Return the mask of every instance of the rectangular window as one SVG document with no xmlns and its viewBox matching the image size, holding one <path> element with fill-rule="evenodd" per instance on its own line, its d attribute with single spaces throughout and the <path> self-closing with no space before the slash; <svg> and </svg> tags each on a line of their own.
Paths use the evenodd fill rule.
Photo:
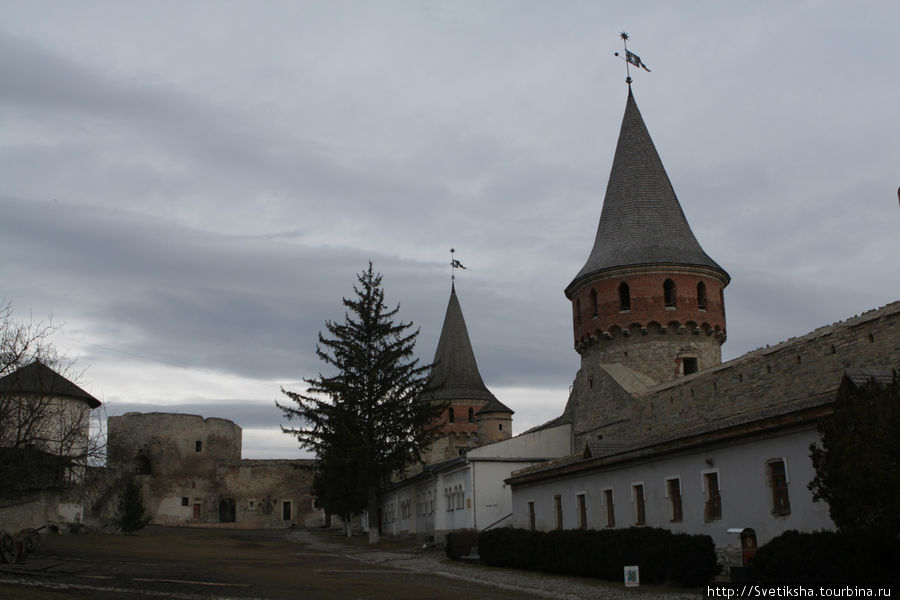
<svg viewBox="0 0 900 600">
<path fill-rule="evenodd" d="M 587 529 L 586 506 L 586 498 L 584 493 L 576 495 L 579 522 L 578 529 Z"/>
<path fill-rule="evenodd" d="M 635 507 L 635 525 L 641 526 L 646 524 L 645 511 L 645 507 L 644 488 L 643 484 L 635 484 L 633 487 L 633 491 Z"/>
<path fill-rule="evenodd" d="M 254 499 L 250 499 L 248 505 L 249 503 L 249 509 L 251 510 L 255 510 L 256 508 L 256 500 Z"/>
<path fill-rule="evenodd" d="M 705 522 L 709 522 L 722 519 L 722 505 L 717 472 L 708 472 L 703 475 L 706 489 L 706 498 L 704 516 Z"/>
<path fill-rule="evenodd" d="M 534 501 L 528 501 L 528 508 L 529 528 L 531 531 L 535 531 L 535 508 Z"/>
<path fill-rule="evenodd" d="M 682 499 L 680 484 L 680 478 L 671 478 L 666 481 L 668 498 L 669 497 L 671 512 L 670 518 L 671 522 L 680 522 L 683 520 Z"/>
<path fill-rule="evenodd" d="M 776 515 L 789 515 L 791 511 L 788 490 L 788 484 L 785 463 L 783 459 L 769 461 L 768 466 L 769 484 L 772 490 L 773 508 L 772 512 Z"/>
<path fill-rule="evenodd" d="M 182 497 L 181 501 L 181 505 L 184 507 L 190 506 L 189 505 L 189 497 Z"/>
<path fill-rule="evenodd" d="M 604 495 L 604 499 L 606 506 L 606 527 L 612 528 L 615 527 L 614 505 L 613 496 L 613 489 L 607 489 L 603 491 Z"/>
<path fill-rule="evenodd" d="M 203 442 L 198 440 L 198 441 L 195 442 L 195 451 L 197 452 L 201 452 L 202 450 Z"/>
<path fill-rule="evenodd" d="M 556 529 L 560 531 L 563 527 L 563 517 L 561 497 L 560 495 L 555 495 L 554 500 L 556 519 Z"/>
<path fill-rule="evenodd" d="M 290 500 L 286 500 L 282 502 L 282 520 L 287 521 L 291 520 L 292 510 L 292 504 Z"/>
</svg>

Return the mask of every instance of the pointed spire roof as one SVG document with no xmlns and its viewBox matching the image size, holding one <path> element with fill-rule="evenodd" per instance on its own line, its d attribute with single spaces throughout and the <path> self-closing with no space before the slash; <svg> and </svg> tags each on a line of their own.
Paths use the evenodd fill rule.
<svg viewBox="0 0 900 600">
<path fill-rule="evenodd" d="M 589 276 L 618 267 L 640 265 L 686 265 L 707 267 L 719 272 L 727 284 L 730 279 L 726 271 L 705 253 L 691 230 L 639 110 L 629 84 L 628 97 L 594 245 L 586 263 L 566 289 L 566 294 L 571 295 L 576 285 Z"/>
<path fill-rule="evenodd" d="M 441 333 L 434 358 L 435 365 L 431 374 L 431 380 L 442 387 L 433 392 L 433 398 L 441 400 L 482 400 L 486 402 L 496 401 L 495 397 L 486 387 L 479 372 L 459 302 L 455 290 L 453 283 Z"/>
</svg>

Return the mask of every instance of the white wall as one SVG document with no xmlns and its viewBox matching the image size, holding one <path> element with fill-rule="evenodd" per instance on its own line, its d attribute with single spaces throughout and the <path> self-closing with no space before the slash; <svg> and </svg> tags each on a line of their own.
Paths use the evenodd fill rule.
<svg viewBox="0 0 900 600">
<path fill-rule="evenodd" d="M 612 467 L 580 475 L 527 485 L 518 485 L 512 490 L 513 522 L 515 527 L 528 528 L 528 501 L 534 501 L 536 529 L 549 530 L 556 527 L 554 496 L 560 495 L 563 509 L 563 528 L 578 528 L 576 494 L 585 493 L 588 528 L 600 529 L 606 527 L 606 510 L 603 500 L 603 489 L 613 489 L 616 527 L 631 527 L 635 521 L 635 505 L 631 487 L 635 482 L 644 484 L 646 525 L 681 532 L 709 534 L 719 548 L 736 544 L 735 536 L 726 532 L 728 528 L 755 528 L 760 546 L 787 529 L 811 530 L 834 527 L 829 517 L 827 503 L 813 503 L 811 493 L 806 486 L 815 475 L 809 455 L 809 445 L 820 440 L 815 430 L 809 429 L 724 446 L 695 450 L 655 461 Z M 772 494 L 767 477 L 767 460 L 782 458 L 786 461 L 791 514 L 778 517 L 772 513 Z M 722 519 L 704 523 L 705 494 L 702 474 L 707 471 L 718 471 L 722 508 Z M 666 495 L 666 478 L 681 477 L 683 522 L 671 523 L 671 507 Z"/>
</svg>

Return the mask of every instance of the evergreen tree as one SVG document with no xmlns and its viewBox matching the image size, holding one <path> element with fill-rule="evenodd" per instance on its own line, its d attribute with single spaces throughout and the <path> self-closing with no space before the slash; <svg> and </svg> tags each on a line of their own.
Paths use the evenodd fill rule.
<svg viewBox="0 0 900 600">
<path fill-rule="evenodd" d="M 141 488 L 133 479 L 129 479 L 119 499 L 118 511 L 116 519 L 116 524 L 121 532 L 129 534 L 144 528 L 148 524 L 151 519 L 145 512 Z"/>
<path fill-rule="evenodd" d="M 319 332 L 316 354 L 335 374 L 303 380 L 308 386 L 305 393 L 282 390 L 291 403 L 276 403 L 287 419 L 297 421 L 298 427 L 282 427 L 283 432 L 297 437 L 301 447 L 314 451 L 320 461 L 314 490 L 325 511 L 347 517 L 368 508 L 370 519 L 370 542 L 377 541 L 375 501 L 377 490 L 408 465 L 421 460 L 421 450 L 434 438 L 443 406 L 424 399 L 430 365 L 421 365 L 413 355 L 418 330 L 412 330 L 412 323 L 394 321 L 400 308 L 389 309 L 385 306 L 381 274 L 374 272 L 371 260 L 368 269 L 357 275 L 353 299 L 344 298 L 345 318 L 343 323 L 326 321 L 327 337 Z"/>
<path fill-rule="evenodd" d="M 840 530 L 885 535 L 900 542 L 900 408 L 900 380 L 895 372 L 892 382 L 885 385 L 872 380 L 858 387 L 846 379 L 839 392 L 832 415 L 821 422 L 819 428 L 823 445 L 811 444 L 810 449 L 816 476 L 809 485 L 815 500 L 825 500 L 829 505 L 830 516 Z"/>
</svg>

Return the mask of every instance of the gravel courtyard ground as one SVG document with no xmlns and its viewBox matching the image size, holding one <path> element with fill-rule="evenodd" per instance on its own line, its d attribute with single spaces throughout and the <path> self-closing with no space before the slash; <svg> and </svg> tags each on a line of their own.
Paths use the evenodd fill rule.
<svg viewBox="0 0 900 600">
<path fill-rule="evenodd" d="M 135 536 L 105 534 L 45 535 L 37 553 L 20 565 L 0 565 L 0 599 L 38 600 L 136 598 L 154 598 L 183 600 L 234 599 L 274 600 L 299 598 L 317 600 L 362 599 L 505 600 L 620 598 L 659 600 L 699 598 L 700 592 L 647 586 L 637 589 L 626 589 L 620 584 L 494 568 L 472 562 L 450 561 L 441 550 L 418 546 L 409 540 L 385 539 L 373 548 L 362 537 L 348 539 L 322 530 L 259 531 L 149 527 Z"/>
</svg>

